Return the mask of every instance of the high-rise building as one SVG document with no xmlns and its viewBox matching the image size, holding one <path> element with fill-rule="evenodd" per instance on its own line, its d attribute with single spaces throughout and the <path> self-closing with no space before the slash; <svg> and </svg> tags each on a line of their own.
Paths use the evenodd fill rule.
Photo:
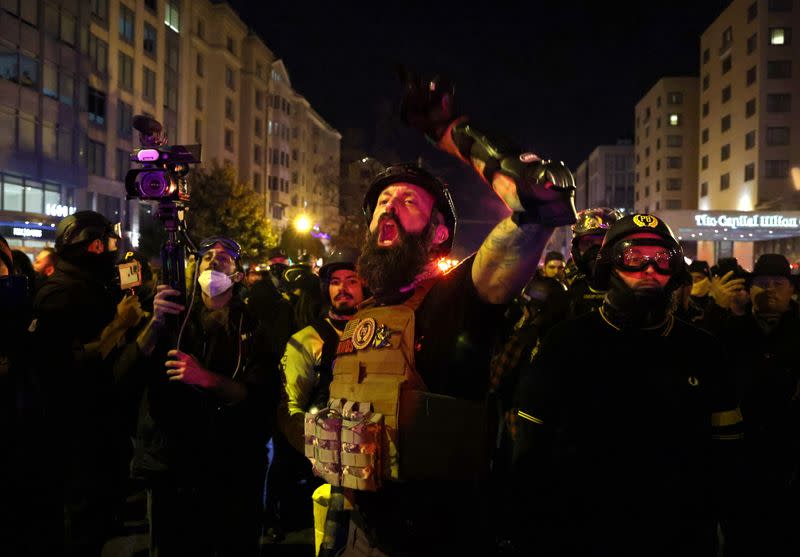
<svg viewBox="0 0 800 557">
<path fill-rule="evenodd" d="M 336 234 L 341 226 L 341 219 L 339 207 L 340 161 L 341 135 L 318 114 L 302 96 L 295 94 L 292 101 L 292 136 L 291 147 L 293 155 L 297 150 L 297 157 L 303 163 L 292 166 L 289 216 L 290 220 L 301 214 L 305 214 L 320 228 L 320 232 L 331 235 Z"/>
<path fill-rule="evenodd" d="M 129 154 L 139 146 L 138 135 L 132 128 L 132 117 L 136 114 L 148 114 L 161 122 L 170 141 L 176 141 L 178 112 L 177 81 L 179 55 L 179 15 L 176 1 L 159 2 L 147 1 L 118 2 L 111 0 L 94 0 L 90 3 L 88 88 L 87 94 L 87 162 L 88 180 L 85 204 L 80 207 L 99 211 L 114 222 L 119 221 L 133 244 L 137 246 L 140 214 L 149 211 L 149 206 L 135 200 L 125 201 L 124 178 L 130 167 Z"/>
<path fill-rule="evenodd" d="M 10 0 L 0 3 L 0 231 L 13 247 L 32 254 L 53 242 L 55 225 L 61 217 L 86 205 L 86 190 L 88 156 L 87 129 L 91 124 L 87 112 L 87 87 L 90 9 L 88 3 L 73 2 L 58 6 L 35 0 Z M 97 156 L 92 156 L 92 169 L 98 168 Z"/>
<path fill-rule="evenodd" d="M 800 25 L 800 7 L 792 0 L 734 0 L 701 35 L 697 126 L 697 211 L 670 211 L 662 215 L 683 242 L 696 251 L 698 258 L 713 262 L 723 257 L 735 256 L 748 269 L 762 252 L 782 253 L 794 263 L 800 258 L 800 142 L 792 130 L 800 119 L 800 82 L 797 78 L 798 52 L 792 45 L 792 30 Z M 655 209 L 653 195 L 645 197 L 649 185 L 642 176 L 641 163 L 636 169 L 640 173 L 637 208 Z M 642 119 L 647 108 L 643 100 L 637 107 L 637 118 Z M 640 158 L 644 143 L 636 147 Z M 644 133 L 637 129 L 637 141 Z M 671 208 L 662 203 L 661 209 Z"/>
<path fill-rule="evenodd" d="M 578 166 L 574 174 L 576 185 L 575 207 L 579 211 L 588 208 L 588 161 L 584 159 Z"/>
<path fill-rule="evenodd" d="M 10 0 L 2 3 L 0 14 L 0 133 L 4 145 L 0 171 L 2 186 L 0 228 L 13 244 L 30 254 L 53 241 L 56 220 L 78 209 L 95 209 L 120 225 L 135 245 L 138 236 L 139 202 L 125 200 L 124 180 L 131 150 L 138 145 L 131 124 L 133 114 L 146 113 L 162 121 L 173 138 L 177 122 L 177 79 L 179 15 L 174 1 L 158 2 L 144 0 L 125 2 L 103 0 L 51 3 L 38 0 Z"/>
<path fill-rule="evenodd" d="M 628 211 L 632 210 L 634 198 L 634 180 L 633 145 L 628 141 L 621 140 L 615 145 L 602 145 L 595 148 L 589 156 L 586 162 L 586 195 L 585 199 L 586 207 L 610 207 Z"/>
<path fill-rule="evenodd" d="M 124 178 L 129 168 L 129 154 L 139 143 L 130 121 L 135 114 L 147 114 L 162 122 L 171 144 L 202 143 L 203 164 L 231 164 L 241 179 L 264 196 L 265 211 L 280 226 L 287 225 L 292 198 L 296 195 L 298 206 L 318 207 L 320 219 L 338 222 L 338 181 L 321 179 L 325 163 L 332 162 L 338 177 L 339 135 L 291 87 L 285 66 L 226 2 L 206 0 L 105 0 L 48 2 L 41 0 L 3 0 L 0 4 L 0 160 L 0 233 L 31 254 L 53 241 L 57 220 L 76 209 L 94 209 L 119 222 L 135 246 L 138 240 L 140 213 L 151 212 L 149 204 L 125 200 Z M 304 125 L 308 130 L 308 155 L 291 161 L 291 143 Z M 292 104 L 298 98 L 297 120 Z M 305 142 L 296 151 L 305 154 Z"/>
<path fill-rule="evenodd" d="M 698 79 L 694 77 L 667 77 L 659 80 L 635 106 L 635 210 L 643 212 L 657 212 L 665 210 L 695 209 L 697 205 L 697 153 Z"/>
<path fill-rule="evenodd" d="M 245 129 L 244 111 L 250 112 L 252 97 L 243 85 L 251 80 L 243 78 L 244 41 L 248 33 L 247 27 L 227 3 L 213 3 L 208 0 L 194 0 L 189 2 L 181 39 L 182 57 L 186 62 L 182 76 L 183 103 L 179 118 L 181 133 L 177 139 L 179 143 L 193 142 L 202 143 L 202 155 L 203 165 L 217 164 L 233 166 L 239 174 L 241 170 L 240 160 L 246 163 L 253 159 L 242 148 Z M 242 102 L 244 97 L 248 97 L 249 103 Z M 245 180 L 251 177 L 246 175 L 241 177 Z"/>
<path fill-rule="evenodd" d="M 791 0 L 736 0 L 706 29 L 701 38 L 700 142 L 699 203 L 700 209 L 739 210 L 800 208 L 800 130 L 797 125 L 800 120 L 800 52 L 792 42 L 792 29 L 800 29 L 800 6 Z"/>
</svg>

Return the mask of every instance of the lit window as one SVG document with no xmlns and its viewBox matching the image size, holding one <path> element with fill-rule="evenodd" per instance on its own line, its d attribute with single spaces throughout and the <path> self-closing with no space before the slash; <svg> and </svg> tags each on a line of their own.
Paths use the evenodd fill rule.
<svg viewBox="0 0 800 557">
<path fill-rule="evenodd" d="M 180 31 L 179 19 L 180 21 L 178 6 L 173 2 L 165 2 L 165 19 L 164 23 L 171 29 L 177 33 L 181 32 Z"/>
<path fill-rule="evenodd" d="M 669 117 L 669 122 L 670 126 L 679 126 L 680 124 L 680 115 L 678 114 L 670 114 Z"/>
<path fill-rule="evenodd" d="M 787 29 L 781 28 L 771 28 L 770 31 L 770 45 L 784 45 L 788 44 L 787 39 Z"/>
</svg>

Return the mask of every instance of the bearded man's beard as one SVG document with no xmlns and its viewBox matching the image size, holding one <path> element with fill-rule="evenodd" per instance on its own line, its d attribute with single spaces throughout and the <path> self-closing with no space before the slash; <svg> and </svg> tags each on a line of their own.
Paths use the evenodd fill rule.
<svg viewBox="0 0 800 557">
<path fill-rule="evenodd" d="M 358 273 L 375 295 L 394 293 L 413 282 L 430 261 L 430 251 L 435 227 L 431 222 L 418 234 L 409 234 L 392 214 L 384 214 L 381 218 L 381 222 L 385 219 L 391 219 L 396 225 L 400 241 L 390 247 L 380 247 L 378 243 L 380 223 L 374 234 L 367 231 L 366 242 L 358 261 Z"/>
</svg>

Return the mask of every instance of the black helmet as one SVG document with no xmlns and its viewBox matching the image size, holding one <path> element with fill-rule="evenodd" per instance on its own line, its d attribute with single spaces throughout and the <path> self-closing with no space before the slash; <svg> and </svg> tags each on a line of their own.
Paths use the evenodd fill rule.
<svg viewBox="0 0 800 557">
<path fill-rule="evenodd" d="M 451 250 L 457 227 L 457 216 L 452 198 L 445 183 L 426 170 L 416 165 L 410 164 L 396 164 L 388 167 L 376 176 L 365 195 L 363 203 L 363 211 L 369 227 L 380 194 L 385 188 L 393 184 L 404 182 L 418 186 L 424 189 L 434 197 L 436 209 L 443 215 L 445 224 L 450 232 L 448 239 L 440 247 L 440 255 L 446 255 Z"/>
<path fill-rule="evenodd" d="M 618 210 L 606 207 L 584 209 L 577 214 L 577 221 L 572 226 L 573 237 L 579 237 L 591 234 L 605 234 L 608 229 L 618 220 L 622 218 L 622 213 Z"/>
<path fill-rule="evenodd" d="M 88 211 L 79 211 L 62 219 L 56 227 L 56 237 L 55 244 L 56 252 L 60 255 L 67 249 L 72 246 L 88 243 L 96 239 L 106 239 L 112 237 L 120 240 L 120 236 L 115 227 L 106 217 L 98 212 Z"/>
<path fill-rule="evenodd" d="M 323 284 L 324 289 L 330 280 L 331 273 L 341 269 L 346 269 L 355 270 L 358 259 L 360 255 L 360 250 L 350 247 L 345 247 L 335 251 L 324 260 L 324 264 L 319 268 L 319 277 Z"/>
<path fill-rule="evenodd" d="M 645 214 L 634 214 L 626 216 L 615 222 L 607 232 L 604 239 L 598 255 L 594 271 L 594 287 L 600 290 L 607 290 L 609 286 L 612 270 L 614 266 L 614 246 L 626 237 L 636 233 L 648 233 L 658 235 L 661 239 L 661 243 L 670 251 L 669 272 L 673 277 L 668 284 L 668 290 L 671 282 L 677 283 L 681 271 L 685 266 L 682 249 L 677 239 L 667 224 L 653 215 Z"/>
<path fill-rule="evenodd" d="M 622 218 L 621 212 L 615 209 L 604 207 L 599 207 L 581 210 L 577 215 L 577 222 L 571 226 L 573 235 L 571 252 L 574 259 L 580 259 L 580 254 L 578 251 L 578 244 L 581 237 L 589 235 L 604 235 L 611 226 L 617 221 Z"/>
<path fill-rule="evenodd" d="M 572 225 L 573 236 L 571 246 L 571 255 L 577 269 L 581 273 L 589 277 L 593 274 L 593 268 L 596 258 L 596 254 L 599 247 L 595 244 L 592 249 L 587 249 L 582 253 L 580 249 L 580 239 L 586 236 L 604 236 L 608 229 L 618 220 L 622 218 L 622 214 L 615 209 L 604 207 L 584 209 L 578 213 L 576 223 Z"/>
<path fill-rule="evenodd" d="M 303 279 L 307 276 L 313 275 L 312 269 L 309 265 L 299 264 L 293 264 L 295 265 L 288 266 L 283 269 L 282 276 L 282 280 L 286 285 L 291 285 Z"/>
<path fill-rule="evenodd" d="M 278 259 L 288 259 L 288 255 L 287 255 L 286 251 L 279 247 L 275 247 L 270 249 L 267 253 L 267 260 Z"/>
</svg>

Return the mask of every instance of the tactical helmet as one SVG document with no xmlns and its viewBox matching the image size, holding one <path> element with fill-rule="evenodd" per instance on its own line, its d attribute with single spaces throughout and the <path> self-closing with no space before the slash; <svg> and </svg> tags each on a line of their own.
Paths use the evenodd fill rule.
<svg viewBox="0 0 800 557">
<path fill-rule="evenodd" d="M 313 275 L 311 267 L 307 265 L 299 264 L 288 266 L 283 269 L 282 276 L 282 280 L 286 285 L 291 285 L 305 278 L 305 277 Z"/>
<path fill-rule="evenodd" d="M 405 182 L 421 187 L 434 197 L 436 209 L 443 215 L 445 225 L 450 233 L 448 238 L 440 247 L 440 254 L 445 255 L 451 251 L 457 227 L 457 216 L 453 201 L 446 184 L 429 172 L 418 166 L 411 164 L 396 164 L 388 167 L 376 176 L 365 195 L 362 207 L 368 228 L 370 223 L 380 195 L 383 190 L 393 184 Z"/>
<path fill-rule="evenodd" d="M 357 262 L 360 255 L 360 249 L 349 247 L 345 247 L 335 251 L 325 260 L 323 265 L 319 270 L 320 285 L 323 298 L 327 303 L 331 303 L 329 288 L 332 274 L 338 270 L 347 269 L 355 271 L 357 267 Z M 370 292 L 366 285 L 362 283 L 362 289 L 363 297 L 366 298 L 370 296 Z"/>
<path fill-rule="evenodd" d="M 598 255 L 594 271 L 593 286 L 600 290 L 608 290 L 614 264 L 614 246 L 628 236 L 638 233 L 647 233 L 654 234 L 660 237 L 664 245 L 670 252 L 670 269 L 669 274 L 673 275 L 670 283 L 677 283 L 679 273 L 685 266 L 682 249 L 676 237 L 666 223 L 651 214 L 632 214 L 624 217 L 616 221 L 606 233 Z M 668 289 L 675 286 L 668 283 Z"/>
<path fill-rule="evenodd" d="M 324 264 L 319 268 L 319 277 L 323 284 L 323 288 L 326 288 L 332 274 L 334 272 L 341 269 L 348 269 L 355 270 L 358 259 L 360 255 L 360 250 L 350 247 L 345 247 L 335 251 L 324 260 Z"/>
<path fill-rule="evenodd" d="M 622 213 L 618 210 L 606 207 L 599 207 L 581 210 L 577 215 L 577 222 L 571 226 L 573 235 L 571 253 L 574 260 L 580 260 L 580 255 L 578 247 L 580 238 L 589 235 L 604 235 L 611 226 L 622 217 Z"/>
<path fill-rule="evenodd" d="M 86 210 L 77 212 L 62 219 L 57 225 L 55 245 L 56 252 L 61 256 L 67 248 L 87 243 L 97 239 L 105 240 L 112 237 L 120 240 L 120 235 L 113 224 L 104 216 L 98 212 Z"/>
<path fill-rule="evenodd" d="M 572 225 L 573 236 L 570 251 L 574 264 L 579 272 L 589 277 L 593 274 L 593 267 L 599 247 L 595 245 L 593 249 L 587 249 L 582 253 L 580 248 L 581 238 L 588 236 L 604 236 L 609 228 L 622 217 L 621 213 L 615 209 L 604 207 L 584 209 L 578 213 L 576 223 Z"/>
<path fill-rule="evenodd" d="M 285 250 L 279 247 L 275 247 L 270 249 L 267 253 L 267 260 L 278 259 L 287 259 L 288 261 L 288 256 Z"/>
<path fill-rule="evenodd" d="M 576 223 L 572 225 L 573 237 L 578 237 L 590 234 L 605 234 L 608 229 L 618 220 L 622 218 L 622 213 L 618 210 L 606 207 L 600 207 L 582 210 L 578 213 Z"/>
</svg>

